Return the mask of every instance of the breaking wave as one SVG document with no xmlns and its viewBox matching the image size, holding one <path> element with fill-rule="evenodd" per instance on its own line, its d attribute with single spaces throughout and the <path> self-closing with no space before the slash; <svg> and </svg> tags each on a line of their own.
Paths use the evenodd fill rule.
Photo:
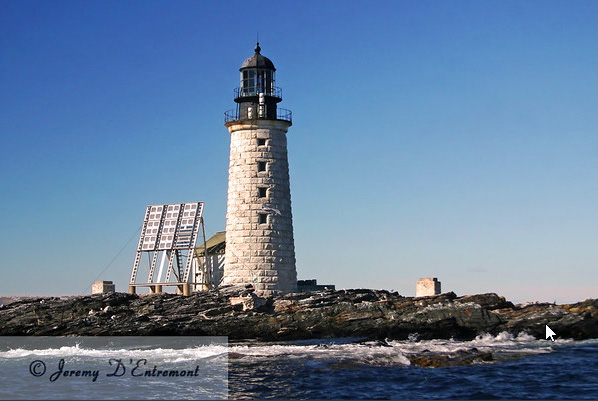
<svg viewBox="0 0 598 401">
<path fill-rule="evenodd" d="M 569 340 L 559 340 L 555 342 L 539 340 L 528 334 L 520 334 L 516 336 L 504 332 L 497 335 L 483 334 L 470 341 L 442 340 L 426 340 L 418 341 L 415 333 L 409 340 L 363 341 L 356 339 L 326 339 L 280 343 L 234 343 L 227 345 L 208 345 L 177 349 L 166 348 L 148 349 L 90 349 L 79 345 L 42 349 L 30 349 L 18 348 L 0 352 L 0 359 L 24 358 L 34 356 L 69 357 L 118 358 L 125 354 L 132 358 L 158 358 L 165 362 L 182 362 L 226 355 L 233 360 L 256 361 L 265 358 L 303 358 L 312 363 L 324 362 L 365 364 L 381 366 L 410 365 L 409 357 L 428 353 L 487 352 L 499 357 L 516 354 L 527 355 L 553 352 L 556 348 L 580 342 Z"/>
<path fill-rule="evenodd" d="M 413 341 L 390 341 L 389 343 L 394 347 L 398 347 L 404 352 L 410 354 L 420 354 L 424 352 L 445 353 L 451 353 L 476 350 L 481 352 L 504 353 L 523 353 L 528 354 L 552 352 L 556 347 L 571 344 L 574 340 L 560 340 L 555 343 L 543 340 L 539 340 L 528 334 L 524 333 L 514 336 L 507 332 L 502 332 L 495 336 L 488 334 L 479 335 L 474 339 L 470 341 L 440 340 Z"/>
<path fill-rule="evenodd" d="M 480 335 L 470 341 L 442 340 L 417 340 L 417 335 L 413 335 L 409 340 L 369 341 L 355 341 L 347 343 L 347 339 L 323 339 L 314 344 L 267 344 L 233 345 L 229 346 L 229 358 L 255 360 L 266 358 L 307 358 L 313 362 L 324 361 L 348 362 L 382 366 L 395 365 L 410 365 L 409 357 L 419 355 L 431 353 L 438 354 L 450 354 L 462 352 L 479 352 L 492 353 L 499 361 L 502 356 L 525 355 L 549 353 L 560 347 L 576 343 L 572 340 L 558 340 L 554 343 L 546 340 L 539 340 L 528 334 L 522 333 L 517 336 L 504 332 L 495 336 L 488 334 Z"/>
</svg>

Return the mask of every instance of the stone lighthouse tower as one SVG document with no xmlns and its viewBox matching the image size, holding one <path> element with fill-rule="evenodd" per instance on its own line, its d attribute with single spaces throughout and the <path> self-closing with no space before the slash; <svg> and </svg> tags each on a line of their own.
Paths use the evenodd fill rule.
<svg viewBox="0 0 598 401">
<path fill-rule="evenodd" d="M 222 284 L 253 285 L 259 295 L 265 296 L 296 291 L 297 276 L 295 262 L 286 133 L 291 124 L 291 112 L 276 106 L 282 99 L 281 89 L 275 86 L 275 67 L 271 60 L 260 54 L 261 49 L 258 42 L 254 54 L 243 62 L 240 69 L 240 86 L 235 91 L 236 109 L 225 112 L 225 124 L 231 135 L 226 222 L 226 241 L 224 275 Z"/>
</svg>

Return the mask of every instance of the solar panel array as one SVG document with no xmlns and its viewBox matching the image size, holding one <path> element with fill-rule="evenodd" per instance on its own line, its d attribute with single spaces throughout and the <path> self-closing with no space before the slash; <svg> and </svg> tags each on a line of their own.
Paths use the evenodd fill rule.
<svg viewBox="0 0 598 401">
<path fill-rule="evenodd" d="M 192 255 L 199 232 L 200 227 L 203 227 L 203 216 L 204 202 L 191 202 L 176 204 L 151 205 L 147 206 L 129 284 L 131 286 L 176 285 L 189 282 L 191 269 L 193 261 Z M 151 260 L 148 272 L 148 278 L 146 283 L 136 283 L 137 275 L 143 254 L 147 254 Z M 160 253 L 162 255 L 157 276 L 154 275 Z M 175 277 L 175 282 L 170 282 L 171 272 Z M 163 276 L 164 268 L 166 268 L 165 278 Z M 204 240 L 205 244 L 205 233 L 202 229 Z"/>
</svg>

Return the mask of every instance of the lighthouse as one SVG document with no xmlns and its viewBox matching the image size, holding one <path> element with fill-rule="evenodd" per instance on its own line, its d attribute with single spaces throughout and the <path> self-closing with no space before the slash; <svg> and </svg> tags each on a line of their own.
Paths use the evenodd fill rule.
<svg viewBox="0 0 598 401">
<path fill-rule="evenodd" d="M 275 67 L 271 60 L 261 54 L 259 42 L 255 46 L 255 53 L 244 61 L 240 69 L 240 86 L 233 91 L 236 108 L 225 113 L 225 124 L 231 136 L 229 165 L 226 222 L 226 240 L 224 274 L 222 284 L 246 285 L 251 283 L 259 296 L 269 296 L 297 291 L 297 278 L 295 258 L 287 149 L 287 132 L 292 123 L 291 111 L 277 107 L 282 100 L 282 90 L 275 85 Z"/>
</svg>

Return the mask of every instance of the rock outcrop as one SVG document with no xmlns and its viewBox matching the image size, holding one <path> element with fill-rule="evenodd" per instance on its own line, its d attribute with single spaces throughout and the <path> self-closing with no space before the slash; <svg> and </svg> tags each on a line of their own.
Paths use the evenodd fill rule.
<svg viewBox="0 0 598 401">
<path fill-rule="evenodd" d="M 0 307 L 0 335 L 194 335 L 227 336 L 233 341 L 251 339 L 265 341 L 342 337 L 354 337 L 374 339 L 406 339 L 415 336 L 419 339 L 450 338 L 467 340 L 483 333 L 497 334 L 504 331 L 514 334 L 525 332 L 543 339 L 547 323 L 560 337 L 576 339 L 598 338 L 598 300 L 592 299 L 570 305 L 558 305 L 543 303 L 516 305 L 493 293 L 458 297 L 452 292 L 421 298 L 404 297 L 384 290 L 361 289 L 290 294 L 266 299 L 255 296 L 251 288 L 229 286 L 218 290 L 183 296 L 171 294 L 137 295 L 121 293 L 63 298 L 54 297 L 22 299 Z"/>
</svg>

